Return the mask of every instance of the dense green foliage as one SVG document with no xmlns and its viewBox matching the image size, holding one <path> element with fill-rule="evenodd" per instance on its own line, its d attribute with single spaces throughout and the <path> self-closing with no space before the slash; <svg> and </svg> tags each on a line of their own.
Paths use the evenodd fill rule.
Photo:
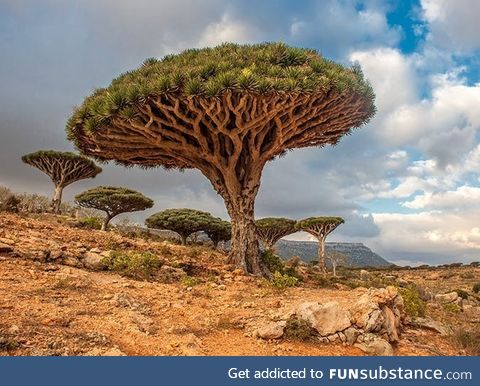
<svg viewBox="0 0 480 386">
<path fill-rule="evenodd" d="M 289 275 L 285 273 L 285 274 L 279 273 L 281 272 L 276 271 L 273 275 L 272 279 L 270 281 L 271 285 L 276 288 L 279 289 L 283 289 L 296 286 L 298 282 L 298 278 Z"/>
<path fill-rule="evenodd" d="M 399 288 L 399 291 L 404 301 L 405 312 L 412 318 L 421 317 L 425 317 L 426 308 L 426 304 L 421 298 L 417 288 L 413 286 L 403 288 Z"/>
<path fill-rule="evenodd" d="M 358 67 L 347 68 L 323 57 L 314 50 L 291 47 L 281 43 L 266 43 L 250 45 L 242 45 L 226 43 L 213 48 L 189 49 L 177 55 L 168 55 L 161 59 L 148 59 L 138 69 L 124 73 L 112 81 L 110 87 L 98 89 L 79 106 L 67 123 L 69 138 L 76 141 L 71 129 L 77 125 L 83 125 L 87 131 L 92 131 L 101 126 L 106 125 L 112 116 L 117 115 L 127 119 L 135 115 L 135 104 L 142 103 L 150 97 L 167 93 L 186 97 L 200 95 L 214 97 L 226 91 L 246 91 L 256 93 L 291 92 L 312 93 L 333 88 L 341 92 L 347 90 L 358 94 L 371 101 L 369 117 L 373 116 L 375 111 L 373 90 Z"/>
<path fill-rule="evenodd" d="M 162 262 L 158 256 L 148 252 L 142 252 L 128 253 L 116 251 L 112 251 L 109 256 L 104 258 L 103 262 L 108 269 L 115 271 L 125 276 L 140 280 L 148 280 L 153 278 L 162 264 Z"/>
<path fill-rule="evenodd" d="M 222 241 L 227 241 L 231 239 L 231 226 L 230 222 L 223 220 L 219 218 L 213 218 L 208 227 L 204 230 L 207 235 L 212 241 L 215 247 Z"/>
<path fill-rule="evenodd" d="M 152 207 L 154 203 L 151 199 L 136 191 L 127 188 L 106 186 L 100 186 L 88 190 L 76 196 L 75 199 L 76 203 L 81 207 L 90 208 L 106 212 L 107 215 L 102 226 L 102 230 L 106 230 L 109 222 L 112 218 L 122 213 L 144 210 Z"/>
<path fill-rule="evenodd" d="M 284 265 L 280 257 L 277 255 L 271 250 L 264 250 L 261 255 L 261 261 L 264 266 L 268 269 L 268 271 L 272 273 L 277 272 L 284 273 Z"/>
<path fill-rule="evenodd" d="M 311 217 L 297 221 L 296 226 L 295 226 L 297 231 L 301 231 L 309 229 L 316 226 L 320 226 L 330 224 L 339 225 L 344 223 L 344 219 L 340 217 Z"/>
<path fill-rule="evenodd" d="M 193 233 L 201 231 L 206 231 L 216 219 L 209 213 L 193 209 L 184 208 L 182 209 L 168 209 L 154 214 L 146 219 L 145 223 L 149 228 L 153 228 L 173 231 L 177 233 L 181 236 L 183 245 L 186 243 L 186 238 Z"/>
<path fill-rule="evenodd" d="M 282 229 L 293 230 L 297 221 L 290 219 L 286 218 L 274 217 L 267 217 L 269 218 L 264 218 L 256 220 L 255 222 L 258 229 Z"/>
<path fill-rule="evenodd" d="M 153 201 L 149 198 L 138 192 L 127 188 L 106 186 L 100 186 L 88 190 L 79 194 L 75 198 L 76 203 L 83 207 L 96 209 L 106 212 L 112 216 L 122 213 L 144 210 L 153 206 Z"/>
</svg>

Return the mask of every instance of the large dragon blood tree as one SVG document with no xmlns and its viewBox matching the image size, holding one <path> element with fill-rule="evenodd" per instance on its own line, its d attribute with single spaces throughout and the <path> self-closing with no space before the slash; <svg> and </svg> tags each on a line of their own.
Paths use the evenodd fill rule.
<svg viewBox="0 0 480 386">
<path fill-rule="evenodd" d="M 84 154 L 103 160 L 114 160 L 123 165 L 139 165 L 143 167 L 196 168 L 204 174 L 223 198 L 232 223 L 232 243 L 230 261 L 247 273 L 263 274 L 254 218 L 254 203 L 259 188 L 262 171 L 266 163 L 290 149 L 334 144 L 352 129 L 366 123 L 375 112 L 373 91 L 357 66 L 346 68 L 324 58 L 314 50 L 295 48 L 278 43 L 239 45 L 226 43 L 213 48 L 192 49 L 158 60 L 149 58 L 140 68 L 124 74 L 113 80 L 110 86 L 97 90 L 76 109 L 67 124 L 68 136 Z"/>
<path fill-rule="evenodd" d="M 55 187 L 52 202 L 52 211 L 57 214 L 60 210 L 63 191 L 65 187 L 77 181 L 89 178 L 93 178 L 103 170 L 92 161 L 85 157 L 69 152 L 65 152 L 49 150 L 47 151 L 38 151 L 33 153 L 27 154 L 22 157 L 23 162 L 37 168 L 49 176 Z"/>
</svg>

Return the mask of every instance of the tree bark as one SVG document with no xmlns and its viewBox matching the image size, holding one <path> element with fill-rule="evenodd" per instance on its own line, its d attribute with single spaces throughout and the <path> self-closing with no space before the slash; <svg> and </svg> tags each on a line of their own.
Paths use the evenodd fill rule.
<svg viewBox="0 0 480 386">
<path fill-rule="evenodd" d="M 53 199 L 52 200 L 52 205 L 51 203 L 53 213 L 58 214 L 60 211 L 60 207 L 62 199 L 63 187 L 61 186 L 55 186 L 54 195 Z"/>
<path fill-rule="evenodd" d="M 254 219 L 253 205 L 252 203 L 252 208 L 246 211 L 235 211 L 234 213 L 230 213 L 232 226 L 231 251 L 230 250 L 229 262 L 242 270 L 246 273 L 250 273 L 256 275 L 263 275 L 265 272 L 261 265 L 260 256 L 260 250 L 256 232 L 256 227 Z"/>
<path fill-rule="evenodd" d="M 318 253 L 319 263 L 319 267 L 323 273 L 326 273 L 325 254 L 325 238 L 324 236 L 320 236 L 318 237 L 319 245 Z"/>
<path fill-rule="evenodd" d="M 103 231 L 107 231 L 108 227 L 108 225 L 112 217 L 110 214 L 106 214 L 108 215 L 104 218 L 104 220 L 102 224 L 101 230 Z"/>
</svg>

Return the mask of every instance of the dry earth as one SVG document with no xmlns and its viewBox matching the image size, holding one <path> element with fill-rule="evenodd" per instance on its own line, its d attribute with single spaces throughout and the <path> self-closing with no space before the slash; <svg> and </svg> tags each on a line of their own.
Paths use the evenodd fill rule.
<svg viewBox="0 0 480 386">
<path fill-rule="evenodd" d="M 365 355 L 359 348 L 338 344 L 323 344 L 313 341 L 302 342 L 282 339 L 267 341 L 255 337 L 256 328 L 278 318 L 294 306 L 306 301 L 334 300 L 342 304 L 348 304 L 358 297 L 358 291 L 348 289 L 341 285 L 339 289 L 324 289 L 308 283 L 281 291 L 274 288 L 264 280 L 245 276 L 224 264 L 225 256 L 207 247 L 184 247 L 165 242 L 148 241 L 138 238 L 129 238 L 118 234 L 73 228 L 65 218 L 52 216 L 22 217 L 10 214 L 1 214 L 0 221 L 0 263 L 0 355 Z M 148 251 L 162 257 L 165 266 L 172 267 L 180 266 L 200 283 L 190 286 L 179 280 L 169 283 L 154 281 L 140 281 L 121 276 L 113 272 L 95 272 L 58 263 L 58 250 L 66 257 L 91 251 L 124 250 Z M 445 337 L 432 330 L 409 326 L 404 330 L 399 343 L 394 347 L 396 355 L 461 355 L 466 353 L 455 345 L 450 337 Z M 480 282 L 480 269 L 467 267 L 454 270 L 397 271 L 393 273 L 403 280 L 420 282 L 435 293 L 459 288 L 470 289 L 473 282 Z M 449 315 L 436 303 L 429 304 L 428 313 L 448 324 L 467 328 L 479 323 L 478 306 L 467 307 L 461 314 Z M 14 251 L 9 251 L 8 244 L 15 246 Z"/>
</svg>

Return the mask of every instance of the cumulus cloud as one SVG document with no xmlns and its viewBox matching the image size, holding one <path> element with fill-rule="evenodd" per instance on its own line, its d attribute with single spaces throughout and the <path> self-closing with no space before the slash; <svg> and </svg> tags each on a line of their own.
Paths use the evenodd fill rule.
<svg viewBox="0 0 480 386">
<path fill-rule="evenodd" d="M 435 193 L 427 192 L 423 194 L 415 196 L 413 200 L 402 203 L 405 207 L 413 209 L 452 211 L 468 211 L 480 209 L 480 187 L 464 185 L 459 187 L 454 190 L 439 192 Z"/>
<path fill-rule="evenodd" d="M 422 0 L 421 5 L 424 19 L 428 24 L 429 32 L 428 39 L 435 45 L 441 48 L 457 52 L 465 52 L 480 50 L 480 42 L 478 38 L 480 34 L 480 26 L 478 22 L 480 15 L 480 3 L 476 0 L 458 0 L 454 1 L 448 0 Z"/>
</svg>

